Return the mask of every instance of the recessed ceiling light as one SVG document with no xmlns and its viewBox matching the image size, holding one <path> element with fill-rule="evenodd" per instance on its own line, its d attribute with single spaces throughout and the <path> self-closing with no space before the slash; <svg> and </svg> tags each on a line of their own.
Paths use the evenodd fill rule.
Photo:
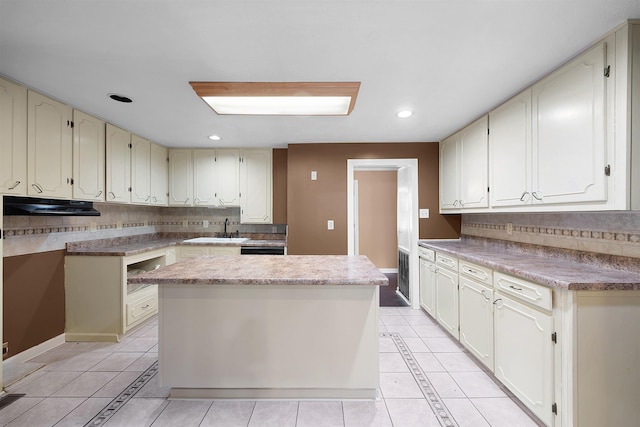
<svg viewBox="0 0 640 427">
<path fill-rule="evenodd" d="M 108 94 L 109 98 L 110 98 L 113 100 L 124 103 L 132 103 L 133 101 L 132 99 L 126 96 L 118 94 L 112 93 L 113 94 Z"/>
<path fill-rule="evenodd" d="M 403 110 L 401 111 L 400 111 L 395 115 L 399 118 L 407 118 L 412 116 L 413 114 L 413 112 L 409 110 Z"/>
<path fill-rule="evenodd" d="M 220 141 L 222 138 L 220 136 L 216 135 L 210 135 L 208 138 L 211 140 L 216 141 Z"/>
<path fill-rule="evenodd" d="M 252 82 L 189 82 L 194 90 L 217 114 L 224 115 L 232 114 L 237 115 L 349 115 L 354 107 L 360 85 L 360 82 L 336 82 L 332 83 L 314 82 L 292 82 L 286 83 L 266 82 L 262 83 Z"/>
</svg>

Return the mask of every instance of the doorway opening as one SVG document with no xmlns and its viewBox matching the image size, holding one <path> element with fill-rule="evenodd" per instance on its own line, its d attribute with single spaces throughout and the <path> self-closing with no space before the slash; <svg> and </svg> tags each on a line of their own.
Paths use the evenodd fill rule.
<svg viewBox="0 0 640 427">
<path fill-rule="evenodd" d="M 395 206 L 396 212 L 396 240 L 394 249 L 396 253 L 399 294 L 414 308 L 419 308 L 418 249 L 418 168 L 417 159 L 348 159 L 347 164 L 347 191 L 348 255 L 360 255 L 360 244 L 358 200 L 358 181 L 355 174 L 364 171 L 393 171 L 397 177 Z M 366 230 L 368 237 L 376 234 L 378 230 Z M 388 240 L 381 244 L 393 245 Z M 381 269 L 384 273 L 390 270 Z"/>
</svg>

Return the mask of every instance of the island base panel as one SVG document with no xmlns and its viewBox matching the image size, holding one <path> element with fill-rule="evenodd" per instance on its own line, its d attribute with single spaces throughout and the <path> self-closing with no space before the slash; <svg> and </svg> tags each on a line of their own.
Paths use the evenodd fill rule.
<svg viewBox="0 0 640 427">
<path fill-rule="evenodd" d="M 215 389 L 228 392 L 228 397 L 255 397 L 249 394 L 240 396 L 239 391 L 248 390 L 274 394 L 277 389 L 282 392 L 269 398 L 288 397 L 288 391 L 306 390 L 310 397 L 344 398 L 363 390 L 368 397 L 374 397 L 379 385 L 378 321 L 378 286 L 230 285 L 202 285 L 175 284 L 160 286 L 159 339 L 159 373 L 162 386 L 176 389 L 191 389 L 192 397 L 209 397 L 206 393 L 196 394 L 197 389 Z"/>
</svg>

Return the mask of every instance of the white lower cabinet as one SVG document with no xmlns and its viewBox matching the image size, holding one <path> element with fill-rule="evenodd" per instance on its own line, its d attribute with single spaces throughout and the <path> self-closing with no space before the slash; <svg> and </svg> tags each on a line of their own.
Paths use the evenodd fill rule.
<svg viewBox="0 0 640 427">
<path fill-rule="evenodd" d="M 419 295 L 420 306 L 428 313 L 435 318 L 435 282 L 436 278 L 434 256 L 435 256 L 432 250 L 430 254 L 423 255 L 423 252 L 428 250 L 421 248 L 419 249 L 420 255 L 420 297 Z"/>
<path fill-rule="evenodd" d="M 240 255 L 241 251 L 240 246 L 236 246 L 198 245 L 190 245 L 186 246 L 180 246 L 178 251 L 179 255 L 179 260 L 189 259 L 207 255 Z"/>
<path fill-rule="evenodd" d="M 460 331 L 460 341 L 474 356 L 488 367 L 492 372 L 494 369 L 494 306 L 493 289 L 469 279 L 461 275 L 459 279 L 460 290 L 459 297 Z"/>
<path fill-rule="evenodd" d="M 459 340 L 458 293 L 458 284 L 457 259 L 436 253 L 435 295 L 436 301 L 435 305 L 436 319 L 444 329 Z M 444 265 L 452 267 L 445 269 Z M 452 266 L 450 263 L 456 263 Z"/>
<path fill-rule="evenodd" d="M 495 375 L 505 386 L 537 416 L 547 425 L 552 425 L 554 416 L 552 409 L 554 390 L 554 351 L 552 337 L 554 324 L 552 315 L 530 307 L 504 295 L 496 293 L 495 314 Z"/>
</svg>

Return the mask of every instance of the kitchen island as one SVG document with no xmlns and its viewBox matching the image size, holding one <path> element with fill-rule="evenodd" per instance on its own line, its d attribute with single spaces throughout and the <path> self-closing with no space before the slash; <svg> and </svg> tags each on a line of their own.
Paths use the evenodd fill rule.
<svg viewBox="0 0 640 427">
<path fill-rule="evenodd" d="M 378 323 L 379 286 L 388 284 L 387 278 L 364 256 L 218 256 L 201 257 L 174 264 L 130 279 L 130 283 L 154 283 L 159 285 L 159 372 L 161 385 L 172 389 L 171 396 L 175 398 L 375 398 L 379 384 Z"/>
</svg>

